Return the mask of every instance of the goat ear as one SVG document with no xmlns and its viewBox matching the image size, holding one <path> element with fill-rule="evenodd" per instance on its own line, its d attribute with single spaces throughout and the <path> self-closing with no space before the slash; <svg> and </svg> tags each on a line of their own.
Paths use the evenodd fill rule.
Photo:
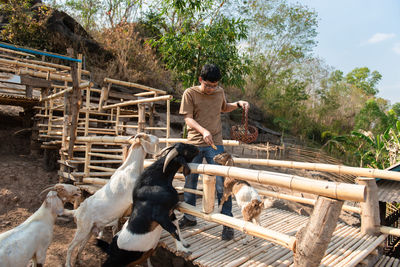
<svg viewBox="0 0 400 267">
<path fill-rule="evenodd" d="M 150 137 L 149 135 L 145 135 L 145 136 L 140 137 L 140 142 L 142 146 L 146 153 L 151 154 L 156 154 L 158 150 L 158 138 L 154 136 Z M 157 140 L 153 142 L 151 142 L 150 138 L 157 138 Z"/>
<path fill-rule="evenodd" d="M 179 154 L 176 148 L 172 148 L 174 149 L 171 149 L 168 153 L 165 158 L 163 169 L 163 173 L 165 173 L 165 170 L 168 165 L 170 162 L 171 161 Z"/>
</svg>

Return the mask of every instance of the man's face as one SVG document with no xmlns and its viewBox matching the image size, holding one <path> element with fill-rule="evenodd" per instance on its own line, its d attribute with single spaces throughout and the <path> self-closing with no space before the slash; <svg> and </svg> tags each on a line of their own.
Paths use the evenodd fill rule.
<svg viewBox="0 0 400 267">
<path fill-rule="evenodd" d="M 217 88 L 218 86 L 218 81 L 214 82 L 212 82 L 204 80 L 200 77 L 199 80 L 201 85 L 200 86 L 202 92 L 206 94 L 213 94 Z"/>
</svg>

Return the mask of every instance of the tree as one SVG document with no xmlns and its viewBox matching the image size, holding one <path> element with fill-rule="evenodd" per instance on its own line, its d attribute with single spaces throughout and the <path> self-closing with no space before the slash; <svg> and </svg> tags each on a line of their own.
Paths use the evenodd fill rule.
<svg viewBox="0 0 400 267">
<path fill-rule="evenodd" d="M 363 67 L 361 68 L 356 68 L 346 75 L 346 80 L 348 83 L 353 85 L 361 89 L 366 95 L 370 96 L 374 96 L 378 93 L 378 89 L 376 88 L 379 81 L 381 80 L 382 76 L 379 72 L 375 71 L 371 72 L 370 71 L 367 67 Z"/>
<path fill-rule="evenodd" d="M 222 15 L 219 11 L 224 2 L 218 3 L 212 0 L 202 1 L 198 1 L 178 0 L 180 1 L 162 0 L 161 12 L 157 14 L 153 12 L 148 14 L 147 19 L 143 22 L 148 25 L 150 19 L 158 23 L 152 26 L 158 28 L 152 32 L 159 32 L 161 35 L 153 37 L 152 42 L 153 46 L 157 48 L 167 68 L 175 71 L 178 78 L 183 82 L 184 86 L 191 86 L 196 83 L 202 66 L 206 63 L 214 63 L 218 65 L 223 73 L 222 82 L 225 85 L 243 86 L 244 82 L 244 75 L 249 72 L 247 65 L 248 61 L 245 57 L 241 56 L 237 46 L 239 42 L 247 37 L 247 27 L 245 23 L 242 19 L 230 19 Z"/>
<path fill-rule="evenodd" d="M 47 49 L 48 42 L 47 44 L 48 37 L 45 30 L 43 28 L 50 13 L 50 11 L 44 6 L 40 6 L 34 9 L 32 9 L 31 1 L 27 0 L 13 0 L 0 3 L 0 8 L 8 18 L 8 24 L 4 25 L 0 33 L 0 40 L 6 41 L 18 45 L 29 46 L 40 49 Z"/>
</svg>

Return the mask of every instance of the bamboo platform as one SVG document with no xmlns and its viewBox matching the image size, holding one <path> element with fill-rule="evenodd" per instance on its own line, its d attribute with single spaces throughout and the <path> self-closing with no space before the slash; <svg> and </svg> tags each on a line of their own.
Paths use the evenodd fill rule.
<svg viewBox="0 0 400 267">
<path fill-rule="evenodd" d="M 293 266 L 293 252 L 288 249 L 259 238 L 255 238 L 246 245 L 243 245 L 242 240 L 245 236 L 242 232 L 235 230 L 235 238 L 230 241 L 225 241 L 221 240 L 221 236 L 222 226 L 218 224 L 207 222 L 197 217 L 197 226 L 182 229 L 182 234 L 185 239 L 190 245 L 191 255 L 184 256 L 185 260 L 191 261 L 194 265 L 201 266 L 227 266 L 231 267 L 238 266 Z M 320 266 L 355 266 L 362 261 L 367 258 L 369 254 L 374 253 L 377 247 L 385 241 L 387 235 L 382 235 L 375 237 L 361 234 L 360 229 L 339 223 L 334 232 L 328 248 Z M 307 223 L 309 218 L 295 213 L 275 208 L 268 208 L 263 211 L 261 217 L 261 225 L 266 228 L 290 235 L 295 235 L 297 231 Z M 182 256 L 182 255 L 176 252 L 173 238 L 164 230 L 159 245 L 176 254 Z M 233 207 L 233 213 L 235 218 L 242 218 L 240 211 L 234 200 Z M 201 205 L 201 200 L 198 201 L 197 207 Z"/>
</svg>

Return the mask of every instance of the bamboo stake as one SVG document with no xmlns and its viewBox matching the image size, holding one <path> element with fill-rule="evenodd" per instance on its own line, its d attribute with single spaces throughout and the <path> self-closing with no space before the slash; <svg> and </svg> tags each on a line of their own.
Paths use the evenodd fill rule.
<svg viewBox="0 0 400 267">
<path fill-rule="evenodd" d="M 341 165 L 337 165 L 318 163 L 297 162 L 291 161 L 269 160 L 262 159 L 240 158 L 233 158 L 235 164 L 237 163 L 258 165 L 278 167 L 292 168 L 297 169 L 303 169 L 317 171 L 321 171 L 337 173 L 340 175 L 343 174 L 348 174 L 357 176 L 368 177 L 372 177 L 400 181 L 400 173 L 398 172 L 376 169 L 361 168 L 345 166 Z"/>
<path fill-rule="evenodd" d="M 89 168 L 91 157 L 90 153 L 92 144 L 90 142 L 86 144 L 85 153 L 84 171 L 84 177 L 89 177 L 89 172 L 90 172 Z"/>
<path fill-rule="evenodd" d="M 88 135 L 89 121 L 89 116 L 90 100 L 90 94 L 91 90 L 90 89 L 90 85 L 86 91 L 86 102 L 85 119 L 85 126 L 84 135 L 86 136 Z"/>
<path fill-rule="evenodd" d="M 225 166 L 205 164 L 200 164 L 188 163 L 192 173 L 206 174 L 220 176 L 229 177 L 244 180 L 251 182 L 256 182 L 260 184 L 277 186 L 303 192 L 316 194 L 332 198 L 344 200 L 357 201 L 361 202 L 365 201 L 365 193 L 366 189 L 365 186 L 342 183 L 336 183 L 325 181 L 319 181 L 294 175 L 289 175 L 264 171 L 253 170 L 229 166 Z"/>
<path fill-rule="evenodd" d="M 204 219 L 205 220 L 219 223 L 238 230 L 276 243 L 289 249 L 293 250 L 295 241 L 295 238 L 290 236 L 266 229 L 260 226 L 231 217 L 221 214 L 212 213 L 210 214 L 204 214 L 194 207 L 185 203 L 179 203 L 178 210 L 184 213 L 187 213 Z"/>
<path fill-rule="evenodd" d="M 120 108 L 121 107 L 117 107 L 116 117 L 115 124 L 115 134 L 118 135 L 119 129 L 118 131 L 119 124 Z"/>
<path fill-rule="evenodd" d="M 378 190 L 376 183 L 374 178 L 357 178 L 357 183 L 361 185 L 365 185 L 367 190 L 366 191 L 366 202 L 360 203 L 361 209 L 361 232 L 365 234 L 374 235 L 376 236 L 379 235 L 380 219 L 379 207 Z"/>
<path fill-rule="evenodd" d="M 166 91 L 161 90 L 139 84 L 134 83 L 130 82 L 123 81 L 107 78 L 105 78 L 104 81 L 106 83 L 111 83 L 128 87 L 133 87 L 142 89 L 147 91 L 156 92 L 160 94 L 166 94 Z"/>
<path fill-rule="evenodd" d="M 138 110 L 139 114 L 138 121 L 138 128 L 137 133 L 142 132 L 144 131 L 146 118 L 145 117 L 145 105 L 143 104 L 138 104 Z"/>
<path fill-rule="evenodd" d="M 203 191 L 202 212 L 208 214 L 212 212 L 213 212 L 215 203 L 215 188 L 216 178 L 215 176 L 203 175 Z"/>
</svg>

